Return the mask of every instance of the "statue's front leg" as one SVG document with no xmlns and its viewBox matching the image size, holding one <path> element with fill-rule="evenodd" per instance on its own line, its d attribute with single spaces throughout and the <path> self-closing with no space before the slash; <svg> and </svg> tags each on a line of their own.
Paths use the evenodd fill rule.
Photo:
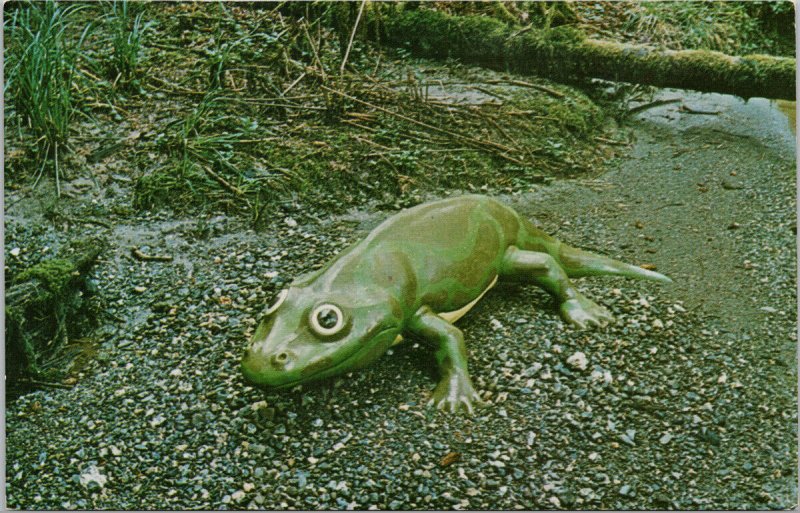
<svg viewBox="0 0 800 513">
<path fill-rule="evenodd" d="M 453 412 L 463 410 L 470 414 L 474 411 L 474 406 L 480 403 L 480 399 L 471 382 L 467 368 L 467 354 L 462 333 L 459 329 L 440 317 L 428 307 L 422 307 L 409 322 L 409 331 L 436 345 L 437 349 L 435 354 L 440 372 L 440 381 L 434 390 L 429 405 L 433 405 L 438 409 Z"/>
</svg>

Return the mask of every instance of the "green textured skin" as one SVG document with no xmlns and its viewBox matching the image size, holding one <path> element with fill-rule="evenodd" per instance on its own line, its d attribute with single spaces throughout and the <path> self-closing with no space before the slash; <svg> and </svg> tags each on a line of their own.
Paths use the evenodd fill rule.
<svg viewBox="0 0 800 513">
<path fill-rule="evenodd" d="M 567 277 L 612 274 L 670 282 L 666 276 L 570 247 L 543 232 L 508 207 L 488 197 L 471 195 L 431 202 L 401 212 L 383 222 L 364 239 L 346 249 L 317 272 L 294 280 L 283 303 L 261 321 L 242 359 L 242 371 L 249 382 L 270 388 L 283 388 L 347 372 L 367 365 L 383 354 L 401 334 L 412 334 L 436 344 L 441 380 L 430 401 L 438 407 L 452 411 L 463 408 L 471 412 L 477 397 L 467 373 L 466 352 L 460 330 L 443 318 L 445 313 L 468 307 L 499 279 L 533 282 L 557 297 L 563 318 L 579 327 L 604 324 L 612 319 L 608 312 L 576 291 Z M 340 306 L 345 318 L 345 328 L 334 336 L 320 337 L 309 325 L 309 314 L 317 306 L 325 303 Z"/>
</svg>

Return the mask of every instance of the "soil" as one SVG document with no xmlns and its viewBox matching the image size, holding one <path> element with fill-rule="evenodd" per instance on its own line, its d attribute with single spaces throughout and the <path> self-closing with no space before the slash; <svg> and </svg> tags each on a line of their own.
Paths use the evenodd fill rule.
<svg viewBox="0 0 800 513">
<path fill-rule="evenodd" d="M 617 323 L 603 330 L 580 332 L 563 325 L 545 293 L 520 287 L 497 288 L 459 323 L 468 341 L 472 379 L 488 404 L 471 418 L 435 412 L 424 405 L 436 378 L 431 354 L 412 339 L 366 369 L 318 387 L 269 396 L 244 384 L 236 364 L 259 311 L 285 281 L 318 266 L 391 213 L 365 208 L 334 217 L 306 205 L 288 203 L 257 233 L 238 217 L 217 216 L 208 221 L 148 213 L 106 218 L 114 223 L 106 232 L 114 247 L 94 271 L 109 313 L 97 356 L 72 388 L 44 388 L 9 403 L 6 410 L 7 506 L 24 509 L 216 509 L 220 508 L 383 509 L 736 509 L 791 508 L 797 505 L 797 388 L 795 143 L 785 117 L 769 102 L 664 90 L 660 95 L 684 100 L 641 112 L 629 121 L 633 141 L 607 172 L 587 178 L 557 181 L 528 193 L 500 197 L 565 242 L 634 263 L 652 265 L 675 281 L 669 286 L 615 279 L 583 279 L 579 287 L 614 313 Z M 6 265 L 14 267 L 47 253 L 61 238 L 100 230 L 97 226 L 52 216 L 44 183 L 39 200 L 6 190 Z M 131 245 L 151 254 L 173 254 L 173 263 L 142 263 L 129 258 Z M 114 195 L 95 190 L 88 196 L 101 205 L 130 200 L 123 188 Z M 578 351 L 585 354 L 589 365 L 575 364 Z"/>
</svg>

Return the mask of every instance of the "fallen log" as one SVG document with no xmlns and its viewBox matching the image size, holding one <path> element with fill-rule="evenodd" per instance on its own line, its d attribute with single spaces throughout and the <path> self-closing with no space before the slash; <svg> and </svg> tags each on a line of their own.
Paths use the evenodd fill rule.
<svg viewBox="0 0 800 513">
<path fill-rule="evenodd" d="M 383 32 L 382 42 L 407 48 L 418 56 L 438 58 L 452 58 L 498 70 L 542 76 L 558 81 L 570 81 L 583 78 L 595 78 L 657 86 L 736 95 L 745 98 L 756 97 L 795 100 L 795 59 L 765 55 L 730 56 L 719 52 L 702 50 L 662 50 L 646 46 L 587 39 L 582 32 L 567 25 L 545 30 L 518 30 L 497 19 L 480 16 L 455 16 L 429 9 L 401 9 L 382 18 Z"/>
<path fill-rule="evenodd" d="M 104 239 L 92 238 L 75 241 L 65 246 L 56 257 L 45 260 L 18 273 L 6 290 L 5 313 L 6 318 L 5 345 L 7 387 L 17 388 L 43 380 L 49 381 L 61 379 L 65 376 L 75 352 L 68 346 L 78 338 L 86 335 L 94 325 L 96 320 L 89 302 L 91 292 L 86 280 L 88 272 L 105 246 Z"/>
</svg>

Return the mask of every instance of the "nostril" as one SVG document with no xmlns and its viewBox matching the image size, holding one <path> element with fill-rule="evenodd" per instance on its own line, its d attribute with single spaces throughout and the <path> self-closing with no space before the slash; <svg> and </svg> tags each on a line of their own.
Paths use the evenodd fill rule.
<svg viewBox="0 0 800 513">
<path fill-rule="evenodd" d="M 288 363 L 289 359 L 289 354 L 285 352 L 283 352 L 273 355 L 271 359 L 274 366 L 279 367 L 283 367 Z"/>
</svg>

